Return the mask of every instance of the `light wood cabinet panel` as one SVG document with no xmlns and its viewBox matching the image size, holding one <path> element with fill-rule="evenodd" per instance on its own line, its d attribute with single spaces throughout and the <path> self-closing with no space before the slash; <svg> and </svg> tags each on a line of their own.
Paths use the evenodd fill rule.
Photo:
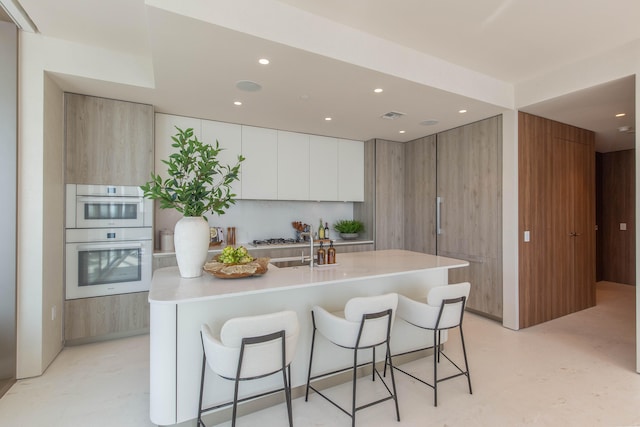
<svg viewBox="0 0 640 427">
<path fill-rule="evenodd" d="M 404 199 L 405 229 L 404 233 L 405 249 L 430 254 L 436 254 L 436 154 L 436 135 L 432 135 L 405 143 L 405 190 Z"/>
<path fill-rule="evenodd" d="M 65 342 L 69 345 L 80 344 L 89 342 L 147 333 L 149 329 L 149 313 L 148 292 L 133 293 L 83 299 L 65 300 Z"/>
<path fill-rule="evenodd" d="M 338 140 L 335 138 L 311 135 L 309 149 L 309 200 L 316 201 L 334 201 L 338 200 Z"/>
<path fill-rule="evenodd" d="M 242 154 L 242 135 L 241 126 L 236 124 L 206 120 L 201 120 L 202 141 L 214 147 L 217 141 L 221 150 L 218 156 L 219 162 L 223 165 L 234 166 L 238 161 L 238 156 Z M 240 172 L 240 181 L 234 181 L 231 185 L 232 192 L 236 194 L 236 198 L 242 199 L 242 191 L 241 187 L 242 181 L 242 172 Z"/>
<path fill-rule="evenodd" d="M 593 306 L 595 301 L 595 169 L 594 136 L 592 132 L 527 114 L 519 112 L 519 233 L 521 237 L 526 230 L 530 235 L 530 242 L 519 241 L 519 263 L 520 327 L 524 328 Z"/>
<path fill-rule="evenodd" d="M 364 142 L 358 141 L 339 139 L 338 144 L 338 201 L 364 201 Z"/>
<path fill-rule="evenodd" d="M 456 272 L 450 272 L 450 282 L 468 281 L 473 284 L 467 305 L 470 309 L 498 319 L 502 318 L 502 302 L 501 223 L 501 138 L 502 132 L 501 117 L 497 116 L 437 134 L 437 195 L 440 199 L 440 229 L 437 236 L 437 255 L 467 260 L 470 264 L 469 268 Z"/>
<path fill-rule="evenodd" d="M 126 185 L 140 185 L 149 180 L 153 165 L 154 142 L 153 133 L 153 124 L 154 114 L 152 105 L 148 105 L 82 95 L 65 93 L 66 183 Z"/>
<path fill-rule="evenodd" d="M 277 130 L 247 126 L 242 126 L 242 152 L 246 159 L 243 163 L 242 170 L 242 191 L 243 199 L 253 199 L 276 200 L 278 196 L 278 161 Z"/>
<path fill-rule="evenodd" d="M 309 200 L 309 164 L 315 159 L 310 159 L 309 139 L 309 135 L 300 133 L 278 131 L 277 134 L 277 198 L 280 200 Z"/>
<path fill-rule="evenodd" d="M 375 244 L 376 250 L 391 249 L 404 249 L 404 144 L 377 139 L 375 146 L 376 151 L 375 156 L 376 169 L 375 184 Z"/>
</svg>

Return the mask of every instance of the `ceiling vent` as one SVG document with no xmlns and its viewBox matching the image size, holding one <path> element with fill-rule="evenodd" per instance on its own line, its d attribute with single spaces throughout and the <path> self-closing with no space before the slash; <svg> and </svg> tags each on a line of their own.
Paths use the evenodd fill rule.
<svg viewBox="0 0 640 427">
<path fill-rule="evenodd" d="M 381 118 L 390 120 L 394 120 L 401 117 L 401 116 L 405 115 L 405 113 L 393 111 L 389 112 L 388 112 L 382 115 Z"/>
</svg>

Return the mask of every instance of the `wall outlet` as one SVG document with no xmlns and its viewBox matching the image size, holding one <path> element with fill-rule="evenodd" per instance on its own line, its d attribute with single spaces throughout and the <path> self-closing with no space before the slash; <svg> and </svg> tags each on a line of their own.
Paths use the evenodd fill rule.
<svg viewBox="0 0 640 427">
<path fill-rule="evenodd" d="M 524 231 L 524 242 L 530 242 L 530 231 Z"/>
<path fill-rule="evenodd" d="M 625 223 L 620 223 L 620 230 L 625 231 L 627 230 L 627 224 Z"/>
<path fill-rule="evenodd" d="M 57 314 L 56 306 L 52 306 L 51 309 L 51 319 L 53 322 L 56 318 Z"/>
</svg>

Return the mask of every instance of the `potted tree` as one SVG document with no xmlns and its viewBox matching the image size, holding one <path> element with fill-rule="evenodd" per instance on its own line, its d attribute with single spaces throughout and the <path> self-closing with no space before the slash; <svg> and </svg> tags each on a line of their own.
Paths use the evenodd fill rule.
<svg viewBox="0 0 640 427">
<path fill-rule="evenodd" d="M 231 188 L 233 181 L 239 180 L 239 169 L 244 157 L 239 154 L 237 163 L 233 166 L 221 164 L 217 157 L 222 149 L 217 140 L 214 146 L 199 141 L 191 128 L 184 130 L 176 127 L 178 133 L 172 137 L 172 147 L 176 150 L 166 159 L 161 161 L 167 165 L 167 178 L 163 179 L 160 174 L 151 173 L 151 180 L 140 187 L 146 198 L 159 201 L 161 209 L 174 209 L 184 215 L 175 226 L 174 237 L 176 256 L 181 277 L 187 278 L 200 276 L 208 253 L 209 239 L 209 225 L 204 213 L 211 212 L 221 215 L 234 203 L 236 195 L 232 193 Z"/>
</svg>

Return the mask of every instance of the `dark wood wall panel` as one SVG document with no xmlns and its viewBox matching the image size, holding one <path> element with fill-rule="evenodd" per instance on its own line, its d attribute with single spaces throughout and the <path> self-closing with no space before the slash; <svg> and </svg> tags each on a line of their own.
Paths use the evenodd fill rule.
<svg viewBox="0 0 640 427">
<path fill-rule="evenodd" d="M 599 279 L 621 283 L 635 285 L 635 149 L 600 154 L 599 186 L 600 188 L 598 204 L 599 217 L 598 230 L 599 257 L 598 262 L 600 269 Z M 621 230 L 620 224 L 626 224 L 626 230 Z"/>
<path fill-rule="evenodd" d="M 531 326 L 595 305 L 595 157 L 593 132 L 520 112 L 519 117 L 519 261 L 520 328 Z M 530 242 L 524 242 L 524 231 L 530 232 Z"/>
</svg>

